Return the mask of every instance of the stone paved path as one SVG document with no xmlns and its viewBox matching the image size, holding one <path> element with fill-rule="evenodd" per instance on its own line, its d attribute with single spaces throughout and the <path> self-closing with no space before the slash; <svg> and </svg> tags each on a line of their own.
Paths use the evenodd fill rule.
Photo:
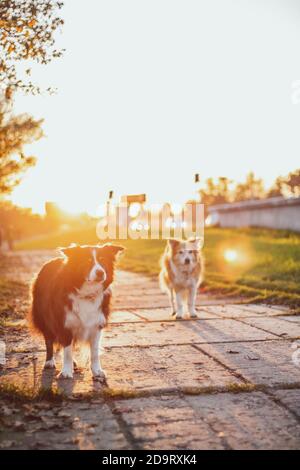
<svg viewBox="0 0 300 470">
<path fill-rule="evenodd" d="M 7 363 L 1 374 L 1 382 L 37 389 L 41 386 L 55 389 L 63 389 L 67 397 L 61 405 L 45 402 L 20 404 L 4 399 L 0 414 L 2 429 L 0 436 L 0 448 L 135 449 L 296 449 L 300 447 L 300 353 L 297 349 L 300 345 L 300 317 L 293 316 L 284 308 L 261 305 L 227 304 L 223 301 L 199 296 L 197 303 L 198 320 L 172 321 L 166 296 L 159 293 L 157 281 L 130 273 L 119 272 L 115 288 L 114 311 L 102 342 L 102 362 L 107 374 L 107 388 L 94 382 L 86 365 L 87 351 L 78 352 L 79 369 L 73 381 L 59 381 L 56 377 L 57 372 L 42 370 L 45 352 L 42 342 L 37 338 L 31 339 L 23 321 L 1 335 L 7 343 Z M 27 283 L 32 274 L 50 254 L 45 252 L 32 254 L 21 253 L 18 277 Z"/>
</svg>

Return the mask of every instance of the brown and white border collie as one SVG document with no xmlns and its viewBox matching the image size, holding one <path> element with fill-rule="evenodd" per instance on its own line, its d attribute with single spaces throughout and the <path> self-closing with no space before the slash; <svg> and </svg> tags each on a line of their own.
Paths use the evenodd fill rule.
<svg viewBox="0 0 300 470">
<path fill-rule="evenodd" d="M 195 307 L 195 301 L 198 288 L 203 279 L 204 263 L 201 251 L 201 243 L 200 239 L 184 240 L 169 239 L 164 253 L 161 260 L 161 269 L 159 277 L 161 289 L 169 294 L 172 308 L 172 315 L 180 319 L 183 315 L 183 301 L 187 296 L 188 311 L 191 317 L 197 317 Z"/>
<path fill-rule="evenodd" d="M 99 343 L 102 330 L 107 323 L 111 294 L 110 286 L 113 281 L 114 271 L 114 266 L 117 256 L 124 248 L 120 246 L 107 244 L 100 246 L 83 246 L 73 245 L 69 247 L 59 249 L 63 257 L 55 258 L 44 265 L 33 283 L 31 315 L 32 322 L 36 329 L 44 336 L 46 347 L 46 357 L 45 368 L 55 368 L 53 353 L 54 342 L 64 347 L 63 367 L 59 377 L 72 379 L 74 366 L 72 354 L 72 344 L 76 341 L 85 341 L 90 344 L 92 373 L 95 378 L 105 379 L 105 374 L 101 367 L 99 356 Z"/>
</svg>

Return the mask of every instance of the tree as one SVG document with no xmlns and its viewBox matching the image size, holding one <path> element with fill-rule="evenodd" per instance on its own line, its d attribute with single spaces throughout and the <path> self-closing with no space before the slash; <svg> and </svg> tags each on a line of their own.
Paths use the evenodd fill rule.
<svg viewBox="0 0 300 470">
<path fill-rule="evenodd" d="M 0 232 L 3 238 L 8 239 L 8 238 L 15 239 L 23 237 L 33 236 L 35 234 L 41 234 L 49 231 L 49 223 L 44 217 L 32 213 L 31 209 L 18 207 L 7 201 L 0 201 Z"/>
<path fill-rule="evenodd" d="M 265 196 L 265 192 L 263 180 L 260 178 L 256 178 L 254 172 L 249 172 L 246 177 L 246 182 L 237 184 L 234 193 L 234 200 L 237 201 L 250 200 L 263 198 Z"/>
<path fill-rule="evenodd" d="M 268 192 L 267 196 L 269 197 L 282 196 L 286 197 L 291 196 L 300 196 L 300 168 L 290 173 L 284 177 L 277 177 L 273 185 Z"/>
<path fill-rule="evenodd" d="M 207 214 L 207 209 L 210 205 L 221 204 L 226 203 L 231 201 L 231 197 L 230 185 L 232 181 L 225 177 L 219 177 L 216 182 L 211 178 L 206 179 L 204 188 L 200 189 L 199 194 L 201 202 L 205 205 L 205 214 Z"/>
<path fill-rule="evenodd" d="M 225 203 L 230 201 L 231 195 L 229 187 L 231 182 L 228 178 L 224 177 L 219 177 L 215 183 L 212 177 L 205 180 L 205 187 L 199 191 L 200 197 L 202 202 L 208 205 Z"/>
<path fill-rule="evenodd" d="M 21 62 L 29 64 L 26 73 L 30 76 L 30 64 L 34 61 L 38 63 L 45 64 L 49 63 L 53 58 L 60 57 L 63 51 L 55 48 L 55 32 L 63 23 L 63 19 L 56 13 L 63 7 L 63 2 L 48 0 L 0 0 L 0 81 L 2 92 L 11 88 L 13 89 L 20 88 L 27 92 L 37 93 L 41 90 L 31 82 L 26 83 L 20 77 L 16 65 Z"/>
<path fill-rule="evenodd" d="M 42 120 L 35 120 L 26 114 L 14 116 L 11 110 L 11 104 L 8 99 L 3 98 L 0 102 L 0 194 L 5 194 L 10 193 L 15 186 L 19 183 L 19 178 L 26 169 L 35 164 L 35 158 L 31 156 L 25 156 L 23 150 L 23 146 L 36 140 L 42 137 L 43 133 L 41 127 Z"/>
<path fill-rule="evenodd" d="M 55 48 L 55 32 L 64 22 L 57 12 L 62 8 L 63 2 L 48 0 L 0 0 L 0 7 L 0 195 L 11 192 L 15 185 L 19 183 L 20 177 L 24 171 L 35 163 L 35 157 L 24 155 L 23 146 L 40 138 L 43 134 L 41 127 L 42 120 L 35 120 L 26 113 L 15 117 L 12 112 L 12 99 L 14 91 L 18 89 L 35 94 L 40 92 L 40 88 L 31 82 L 25 82 L 21 76 L 17 65 L 22 62 L 27 67 L 27 74 L 30 75 L 30 66 L 34 61 L 43 64 L 47 64 L 54 58 L 62 56 L 62 51 Z"/>
<path fill-rule="evenodd" d="M 226 177 L 219 177 L 216 189 L 217 189 L 216 194 L 216 198 L 215 202 L 216 204 L 220 204 L 229 202 L 231 197 L 230 192 L 230 188 L 231 180 L 230 180 Z"/>
<path fill-rule="evenodd" d="M 285 186 L 286 188 L 285 178 L 280 176 L 278 177 L 277 177 L 275 181 L 269 190 L 267 194 L 267 198 L 283 196 L 285 195 Z"/>
<path fill-rule="evenodd" d="M 287 186 L 290 193 L 294 196 L 300 196 L 300 169 L 298 169 L 293 172 L 290 172 L 285 182 Z"/>
</svg>

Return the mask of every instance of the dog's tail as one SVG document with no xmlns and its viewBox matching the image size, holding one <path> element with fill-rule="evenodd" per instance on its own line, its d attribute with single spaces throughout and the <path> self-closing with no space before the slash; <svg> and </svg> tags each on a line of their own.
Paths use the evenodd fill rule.
<svg viewBox="0 0 300 470">
<path fill-rule="evenodd" d="M 159 284 L 161 291 L 165 293 L 169 293 L 169 289 L 165 279 L 165 274 L 164 270 L 161 270 L 160 274 L 159 272 Z"/>
</svg>

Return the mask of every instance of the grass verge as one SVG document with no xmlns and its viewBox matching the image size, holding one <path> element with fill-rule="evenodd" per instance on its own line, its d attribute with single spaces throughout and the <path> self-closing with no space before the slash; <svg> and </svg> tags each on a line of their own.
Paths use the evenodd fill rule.
<svg viewBox="0 0 300 470">
<path fill-rule="evenodd" d="M 12 383 L 6 383 L 4 382 L 0 384 L 0 398 L 4 399 L 7 398 L 14 401 L 19 402 L 44 401 L 43 400 L 55 403 L 61 403 L 65 398 L 65 394 L 61 390 L 57 389 L 52 389 L 40 388 L 36 390 L 29 387 L 21 386 L 16 385 Z"/>
</svg>

